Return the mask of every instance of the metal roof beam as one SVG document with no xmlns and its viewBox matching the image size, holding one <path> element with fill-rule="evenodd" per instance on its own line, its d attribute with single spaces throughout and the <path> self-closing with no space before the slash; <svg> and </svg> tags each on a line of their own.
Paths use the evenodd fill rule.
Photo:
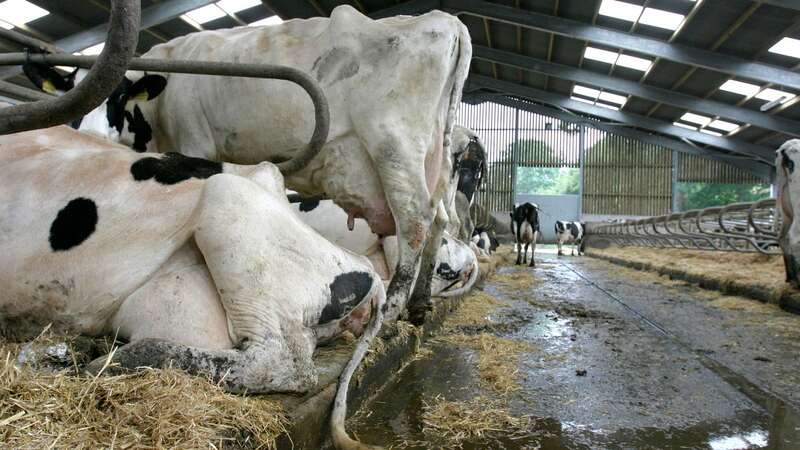
<svg viewBox="0 0 800 450">
<path fill-rule="evenodd" d="M 477 94 L 472 96 L 467 95 L 466 100 L 476 104 L 488 101 L 523 110 L 552 117 L 567 122 L 584 124 L 604 131 L 677 151 L 683 153 L 697 155 L 710 158 L 736 167 L 769 182 L 773 170 L 771 166 L 753 160 L 725 155 L 718 152 L 700 149 L 685 142 L 662 136 L 647 133 L 642 131 L 596 121 L 582 116 L 573 115 L 564 111 L 537 104 L 524 102 L 502 95 Z"/>
<path fill-rule="evenodd" d="M 516 25 L 627 50 L 642 53 L 681 63 L 769 83 L 774 83 L 800 90 L 800 74 L 787 69 L 705 50 L 671 43 L 662 40 L 587 24 L 582 22 L 552 16 L 479 0 L 442 0 L 443 9 L 455 14 L 468 14 L 509 24 Z"/>
<path fill-rule="evenodd" d="M 216 0 L 168 0 L 153 5 L 142 10 L 141 17 L 141 29 L 156 26 L 176 18 L 185 13 L 214 2 Z M 104 23 L 88 30 L 71 35 L 55 42 L 54 46 L 63 50 L 68 53 L 76 52 L 102 42 L 106 39 L 108 25 Z M 12 67 L 0 71 L 0 79 L 6 79 L 22 73 L 21 67 Z"/>
<path fill-rule="evenodd" d="M 800 122 L 784 118 L 773 116 L 749 109 L 685 94 L 675 91 L 641 84 L 637 82 L 584 70 L 570 66 L 549 62 L 539 59 L 477 45 L 473 45 L 473 57 L 479 59 L 539 73 L 575 82 L 587 84 L 654 101 L 668 104 L 693 111 L 727 118 L 743 123 L 748 123 L 765 129 L 777 131 L 793 136 L 800 136 Z"/>
<path fill-rule="evenodd" d="M 796 0 L 761 0 L 763 3 L 785 8 L 787 9 L 796 10 L 800 11 L 800 3 Z"/>
<path fill-rule="evenodd" d="M 715 136 L 675 126 L 670 123 L 632 113 L 614 110 L 577 101 L 562 95 L 488 77 L 474 74 L 469 76 L 467 90 L 480 89 L 489 89 L 521 97 L 586 114 L 657 132 L 682 139 L 688 139 L 699 143 L 716 147 L 728 151 L 752 157 L 771 164 L 774 159 L 774 151 L 770 148 L 735 139 Z"/>
</svg>

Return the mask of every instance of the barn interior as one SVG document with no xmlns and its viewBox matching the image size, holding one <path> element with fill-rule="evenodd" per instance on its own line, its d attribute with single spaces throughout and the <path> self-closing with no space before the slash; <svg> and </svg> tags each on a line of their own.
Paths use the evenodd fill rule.
<svg viewBox="0 0 800 450">
<path fill-rule="evenodd" d="M 787 232 L 793 217 L 781 208 L 780 194 L 789 199 L 776 150 L 800 135 L 800 0 L 141 0 L 141 27 L 134 56 L 143 56 L 155 46 L 188 34 L 248 26 L 281 27 L 285 22 L 327 17 L 345 5 L 374 20 L 441 10 L 458 18 L 469 30 L 473 54 L 456 123 L 475 132 L 485 150 L 486 172 L 469 212 L 476 227 L 490 229 L 501 245 L 481 260 L 481 278 L 469 294 L 433 306 L 430 322 L 373 354 L 349 412 L 348 431 L 363 442 L 388 448 L 538 449 L 689 448 L 719 450 L 800 448 L 800 361 L 795 357 L 800 340 L 800 290 L 786 279 Z M 112 0 L 0 0 L 0 54 L 21 52 L 92 56 L 103 52 Z M 317 389 L 314 396 L 282 401 L 292 410 L 277 448 L 331 448 L 326 421 L 333 390 Z M 16 105 L 47 98 L 17 64 L 0 67 L 0 101 Z M 536 267 L 518 263 L 519 238 L 508 214 L 524 203 L 536 204 L 538 232 L 529 255 Z M 0 442 L 27 432 L 18 421 L 24 404 L 8 380 L 0 394 Z M 327 353 L 326 383 L 334 387 L 344 361 L 339 347 Z M 559 235 L 558 221 L 581 224 L 580 235 Z M 57 437 L 44 434 L 39 444 L 60 445 Z M 62 76 L 74 68 L 58 66 Z"/>
</svg>

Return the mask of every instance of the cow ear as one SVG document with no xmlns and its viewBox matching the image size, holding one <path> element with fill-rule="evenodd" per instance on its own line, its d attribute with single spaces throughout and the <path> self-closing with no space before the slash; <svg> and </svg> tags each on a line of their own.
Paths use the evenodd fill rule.
<svg viewBox="0 0 800 450">
<path fill-rule="evenodd" d="M 23 71 L 29 80 L 38 88 L 46 93 L 55 94 L 59 91 L 65 92 L 73 87 L 74 75 L 64 77 L 51 67 L 40 63 L 28 62 L 23 65 Z"/>
<path fill-rule="evenodd" d="M 145 76 L 133 83 L 129 89 L 128 94 L 128 99 L 136 101 L 148 101 L 154 99 L 165 89 L 167 82 L 166 77 L 159 75 L 145 75 Z"/>
</svg>

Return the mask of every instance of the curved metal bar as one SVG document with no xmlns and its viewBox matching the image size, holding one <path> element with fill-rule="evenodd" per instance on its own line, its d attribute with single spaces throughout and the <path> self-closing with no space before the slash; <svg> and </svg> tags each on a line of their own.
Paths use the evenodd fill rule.
<svg viewBox="0 0 800 450">
<path fill-rule="evenodd" d="M 586 225 L 587 236 L 600 236 L 622 246 L 638 246 L 660 248 L 694 249 L 716 251 L 757 252 L 768 254 L 780 254 L 777 239 L 781 219 L 776 211 L 776 199 L 766 199 L 750 203 L 739 203 L 625 221 L 620 223 L 612 222 L 591 222 Z"/>
<path fill-rule="evenodd" d="M 5 134 L 42 128 L 63 124 L 89 113 L 103 102 L 121 82 L 127 69 L 128 62 L 133 55 L 137 46 L 140 23 L 140 0 L 114 0 L 111 4 L 109 31 L 105 46 L 94 65 L 82 82 L 61 97 L 8 107 L 0 109 L 0 134 Z M 25 63 L 27 54 L 19 53 L 23 57 L 14 64 Z"/>
<path fill-rule="evenodd" d="M 284 80 L 297 84 L 307 92 L 313 102 L 315 114 L 315 126 L 310 142 L 291 159 L 275 163 L 284 175 L 294 173 L 304 168 L 320 151 L 327 140 L 330 122 L 330 115 L 328 102 L 322 89 L 314 79 L 301 70 L 290 67 L 277 65 L 200 61 L 172 60 L 149 58 L 131 58 L 128 69 L 166 73 L 185 73 L 190 74 L 275 79 Z M 29 55 L 31 61 L 54 65 L 64 65 L 85 68 L 92 67 L 96 57 L 59 54 L 47 55 Z M 27 59 L 25 53 L 0 54 L 0 65 L 23 64 Z"/>
</svg>

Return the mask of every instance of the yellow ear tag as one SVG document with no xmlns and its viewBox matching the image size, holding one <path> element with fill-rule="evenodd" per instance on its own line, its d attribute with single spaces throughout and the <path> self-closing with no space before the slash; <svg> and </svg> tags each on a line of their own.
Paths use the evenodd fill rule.
<svg viewBox="0 0 800 450">
<path fill-rule="evenodd" d="M 147 91 L 144 91 L 134 97 L 133 100 L 136 101 L 148 101 L 149 99 L 149 95 Z"/>
<path fill-rule="evenodd" d="M 42 90 L 47 93 L 54 94 L 56 93 L 56 89 L 52 82 L 49 80 L 45 80 L 42 84 Z"/>
</svg>

